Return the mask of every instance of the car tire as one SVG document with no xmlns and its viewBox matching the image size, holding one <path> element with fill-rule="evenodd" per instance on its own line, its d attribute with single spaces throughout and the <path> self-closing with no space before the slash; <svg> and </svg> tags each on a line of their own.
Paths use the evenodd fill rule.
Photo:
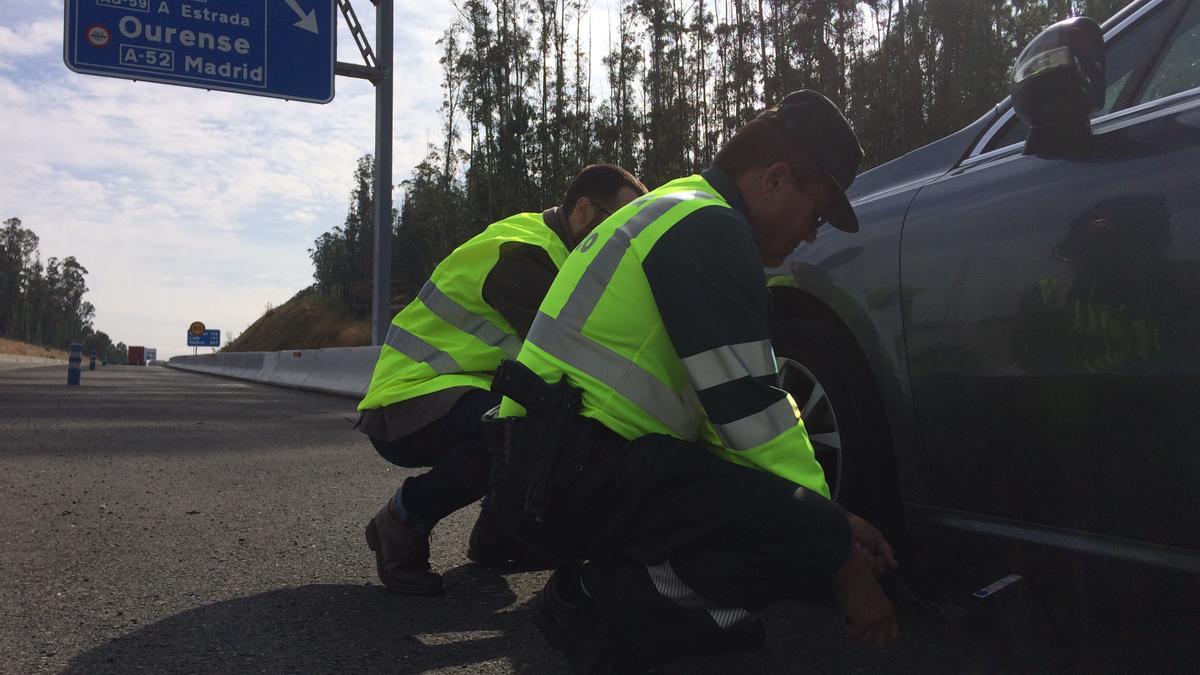
<svg viewBox="0 0 1200 675">
<path fill-rule="evenodd" d="M 791 394 L 799 408 L 818 460 L 825 469 L 832 499 L 850 511 L 862 516 L 885 531 L 897 534 L 902 522 L 898 486 L 886 417 L 871 373 L 849 335 L 831 322 L 809 319 L 793 319 L 775 324 L 773 341 L 780 372 L 780 386 Z"/>
</svg>

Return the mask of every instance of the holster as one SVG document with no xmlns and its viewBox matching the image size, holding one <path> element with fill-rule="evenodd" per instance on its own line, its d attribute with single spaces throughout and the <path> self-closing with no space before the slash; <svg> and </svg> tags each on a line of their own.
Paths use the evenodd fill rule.
<svg viewBox="0 0 1200 675">
<path fill-rule="evenodd" d="M 557 383 L 548 384 L 526 366 L 514 360 L 503 360 L 493 380 L 492 391 L 507 397 L 526 408 L 527 416 L 501 419 L 505 471 L 528 483 L 524 510 L 538 520 L 542 520 L 548 507 L 552 489 L 568 483 L 573 474 L 580 472 L 590 463 L 588 435 L 581 432 L 581 419 L 578 415 L 582 392 L 568 383 L 565 375 Z M 494 447 L 492 437 L 500 431 L 493 425 L 487 432 L 489 447 Z"/>
</svg>

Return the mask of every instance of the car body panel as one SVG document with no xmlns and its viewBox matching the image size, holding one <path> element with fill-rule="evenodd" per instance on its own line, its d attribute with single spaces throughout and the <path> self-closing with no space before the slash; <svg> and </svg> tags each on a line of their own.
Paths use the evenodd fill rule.
<svg viewBox="0 0 1200 675">
<path fill-rule="evenodd" d="M 936 503 L 947 508 L 1166 544 L 1193 546 L 1200 540 L 1200 519 L 1166 523 L 1161 514 L 1200 514 L 1200 417 L 1190 414 L 1191 401 L 1200 399 L 1200 178 L 1200 103 L 1186 110 L 1095 134 L 1089 147 L 1063 158 L 1043 158 L 1012 153 L 956 171 L 926 187 L 911 206 L 904 228 L 902 287 L 909 298 L 905 319 L 911 381 L 926 460 L 933 474 L 963 478 L 938 482 Z"/>
<path fill-rule="evenodd" d="M 1200 171 L 1200 90 L 1192 90 L 1096 118 L 1090 143 L 1053 157 L 1021 155 L 1021 144 L 989 151 L 986 146 L 1011 116 L 1008 99 L 959 132 L 862 174 L 849 192 L 862 226 L 858 235 L 823 228 L 814 243 L 803 245 L 769 275 L 780 316 L 810 306 L 793 298 L 812 298 L 847 329 L 864 354 L 886 409 L 906 512 L 935 526 L 1115 559 L 1145 562 L 1195 574 L 1200 568 L 1200 418 L 1188 408 L 1200 395 Z M 1135 2 L 1104 24 L 1110 38 L 1171 0 Z"/>
<path fill-rule="evenodd" d="M 899 234 L 903 212 L 918 190 L 914 188 L 892 194 L 856 208 L 861 220 L 865 216 L 872 218 L 872 226 L 852 236 L 832 229 L 822 233 L 801 258 L 789 259 L 772 279 L 787 279 L 793 287 L 773 286 L 773 304 L 778 321 L 803 312 L 802 305 L 788 295 L 798 289 L 833 312 L 852 334 L 876 379 L 878 389 L 885 403 L 892 435 L 916 441 L 917 430 L 911 423 L 912 415 L 905 402 L 911 400 L 905 369 L 899 279 Z M 900 469 L 908 473 L 900 478 L 910 491 L 923 493 L 920 482 L 923 472 L 915 464 L 905 463 Z"/>
<path fill-rule="evenodd" d="M 851 331 L 877 379 L 877 385 L 889 417 L 888 422 L 897 447 L 918 448 L 919 438 L 911 408 L 901 308 L 903 301 L 899 275 L 901 226 L 908 207 L 922 186 L 944 175 L 964 158 L 979 136 L 997 117 L 994 109 L 963 130 L 861 175 L 848 192 L 863 228 L 855 235 L 822 226 L 814 243 L 801 246 L 779 267 L 768 271 L 778 320 L 786 320 L 793 312 L 788 308 L 799 305 L 788 296 L 797 291 L 816 300 L 834 313 Z M 924 471 L 916 458 L 898 464 L 899 478 L 910 498 L 925 502 Z"/>
</svg>

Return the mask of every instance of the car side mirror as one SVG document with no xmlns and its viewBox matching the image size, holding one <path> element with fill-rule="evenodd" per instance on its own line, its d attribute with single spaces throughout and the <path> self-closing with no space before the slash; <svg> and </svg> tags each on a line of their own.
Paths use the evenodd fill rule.
<svg viewBox="0 0 1200 675">
<path fill-rule="evenodd" d="M 1031 128 L 1025 144 L 1025 154 L 1037 154 L 1076 147 L 1091 136 L 1090 113 L 1103 106 L 1105 90 L 1105 53 L 1102 29 L 1094 20 L 1086 17 L 1076 17 L 1053 24 L 1034 38 L 1018 57 L 1012 69 L 1012 97 L 1015 114 Z"/>
</svg>

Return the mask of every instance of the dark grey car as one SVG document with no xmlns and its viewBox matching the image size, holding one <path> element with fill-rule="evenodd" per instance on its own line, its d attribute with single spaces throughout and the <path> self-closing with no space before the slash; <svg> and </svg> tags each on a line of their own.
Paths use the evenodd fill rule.
<svg viewBox="0 0 1200 675">
<path fill-rule="evenodd" d="M 1103 569 L 1144 572 L 1177 585 L 1174 598 L 1194 602 L 1200 571 L 1200 175 L 1200 0 L 1147 0 L 1133 3 L 1105 23 L 1094 99 L 1100 108 L 1073 121 L 1057 118 L 1086 84 L 1086 48 L 1045 49 L 1015 79 L 1042 77 L 1041 70 L 1065 63 L 1074 79 L 1021 89 L 965 129 L 861 175 L 850 190 L 862 230 L 853 236 L 825 227 L 812 245 L 803 245 L 770 275 L 776 314 L 776 347 L 786 386 L 796 398 L 838 498 L 912 542 L 968 541 L 989 548 L 988 565 L 973 567 L 979 580 L 1012 571 L 1032 579 L 1056 577 L 1044 561 L 1065 561 L 1103 585 Z M 1013 109 L 1013 97 L 1024 116 L 1035 115 L 1035 138 Z"/>
</svg>

